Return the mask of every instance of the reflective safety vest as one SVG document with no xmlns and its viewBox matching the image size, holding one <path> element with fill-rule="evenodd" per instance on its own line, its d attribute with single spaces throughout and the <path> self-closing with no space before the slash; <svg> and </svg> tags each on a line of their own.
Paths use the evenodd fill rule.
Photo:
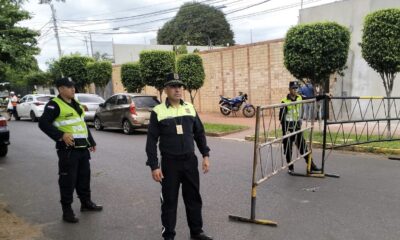
<svg viewBox="0 0 400 240">
<path fill-rule="evenodd" d="M 301 106 L 303 104 L 297 104 L 293 105 L 290 105 L 285 107 L 286 111 L 285 112 L 285 121 L 291 122 L 292 121 L 298 121 L 300 120 Z M 293 103 L 293 101 L 287 97 L 282 99 L 282 103 Z M 299 95 L 297 95 L 296 100 L 297 101 L 302 101 L 302 97 Z"/>
<path fill-rule="evenodd" d="M 75 109 L 66 103 L 61 99 L 56 97 L 52 100 L 60 107 L 60 113 L 53 123 L 53 125 L 63 132 L 73 134 L 74 139 L 83 140 L 85 141 L 74 141 L 77 142 L 87 142 L 88 136 L 88 132 L 86 124 L 84 120 L 84 108 L 80 105 L 82 111 L 82 115 L 80 116 Z M 75 146 L 76 148 L 83 147 L 87 147 L 87 145 L 83 146 Z"/>
<path fill-rule="evenodd" d="M 167 107 L 165 103 L 162 103 L 153 108 L 153 111 L 157 114 L 157 118 L 159 122 L 166 119 L 171 119 L 173 118 L 187 116 L 196 117 L 196 112 L 194 107 L 192 104 L 184 102 L 184 105 L 179 105 L 178 109 L 171 106 Z"/>
</svg>

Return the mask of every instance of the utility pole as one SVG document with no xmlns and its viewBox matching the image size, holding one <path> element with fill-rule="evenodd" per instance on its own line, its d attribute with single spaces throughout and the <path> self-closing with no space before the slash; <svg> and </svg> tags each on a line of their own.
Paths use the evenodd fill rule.
<svg viewBox="0 0 400 240">
<path fill-rule="evenodd" d="M 63 57 L 62 56 L 62 52 L 60 42 L 58 31 L 56 15 L 56 12 L 54 7 L 52 3 L 49 3 L 50 6 L 52 11 L 52 15 L 54 27 L 55 36 L 57 41 L 58 50 L 59 58 Z"/>
<path fill-rule="evenodd" d="M 92 36 L 91 32 L 89 32 L 89 36 L 91 49 L 91 57 L 95 56 L 94 55 L 93 48 Z"/>
<path fill-rule="evenodd" d="M 85 43 L 87 52 L 87 56 L 90 56 L 89 53 L 88 41 L 87 36 L 84 36 L 85 40 Z"/>
<path fill-rule="evenodd" d="M 52 3 L 52 0 L 40 0 L 39 3 L 40 4 L 49 4 L 50 7 L 52 12 L 52 17 L 54 28 L 55 35 L 57 42 L 59 58 L 63 57 L 62 56 L 62 53 L 59 36 L 58 31 L 57 21 L 55 8 L 54 7 Z M 63 2 L 66 0 L 62 0 Z"/>
</svg>

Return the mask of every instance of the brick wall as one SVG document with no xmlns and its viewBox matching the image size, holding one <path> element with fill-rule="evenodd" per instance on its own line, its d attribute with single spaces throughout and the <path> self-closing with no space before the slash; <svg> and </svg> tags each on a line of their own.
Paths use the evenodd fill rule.
<svg viewBox="0 0 400 240">
<path fill-rule="evenodd" d="M 295 78 L 285 69 L 283 62 L 283 38 L 278 40 L 266 41 L 253 44 L 235 46 L 228 48 L 206 51 L 199 53 L 203 60 L 206 76 L 204 85 L 197 94 L 195 104 L 198 111 L 203 112 L 218 112 L 219 95 L 223 95 L 227 97 L 234 97 L 241 91 L 249 95 L 249 102 L 256 106 L 259 105 L 265 105 L 278 103 L 288 93 L 288 83 Z M 120 80 L 120 65 L 115 65 L 113 71 L 113 88 L 115 93 L 124 91 L 123 87 Z M 153 87 L 146 87 L 143 92 L 147 94 L 153 94 L 158 96 L 158 92 Z M 187 91 L 184 97 L 186 101 L 190 101 L 190 97 Z"/>
</svg>

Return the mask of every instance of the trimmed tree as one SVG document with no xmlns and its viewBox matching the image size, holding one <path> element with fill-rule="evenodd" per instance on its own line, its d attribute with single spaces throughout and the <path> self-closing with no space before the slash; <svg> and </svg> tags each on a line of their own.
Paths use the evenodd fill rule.
<svg viewBox="0 0 400 240">
<path fill-rule="evenodd" d="M 160 97 L 160 101 L 162 101 L 162 93 L 167 77 L 169 73 L 175 72 L 175 56 L 174 52 L 170 51 L 154 50 L 149 51 L 142 51 L 140 54 L 140 58 L 139 62 L 140 62 L 141 75 L 145 84 L 151 86 L 155 87 L 159 92 Z"/>
<path fill-rule="evenodd" d="M 130 63 L 122 64 L 121 69 L 121 80 L 123 85 L 127 92 L 140 93 L 142 89 L 143 89 L 145 85 L 141 75 L 140 63 L 138 62 L 133 62 L 135 63 Z"/>
<path fill-rule="evenodd" d="M 284 46 L 284 64 L 291 74 L 301 81 L 309 79 L 313 85 L 319 85 L 329 92 L 329 76 L 336 72 L 340 73 L 344 70 L 348 55 L 350 40 L 350 31 L 345 27 L 334 22 L 323 22 L 325 23 L 303 24 L 295 26 L 289 29 L 286 35 Z"/>
<path fill-rule="evenodd" d="M 88 80 L 89 82 L 93 82 L 96 86 L 100 88 L 102 95 L 102 97 L 105 97 L 105 88 L 110 81 L 112 76 L 112 66 L 111 62 L 107 61 L 99 61 L 97 62 L 88 62 L 87 67 Z"/>
<path fill-rule="evenodd" d="M 190 43 L 190 45 L 227 45 L 225 44 L 234 45 L 234 35 L 227 20 L 226 20 L 225 15 L 221 10 L 213 6 L 194 2 L 183 4 L 174 18 L 166 23 L 158 32 L 157 37 L 158 44 L 184 45 Z"/>
<path fill-rule="evenodd" d="M 193 103 L 198 90 L 202 87 L 204 83 L 205 75 L 202 59 L 198 54 L 185 54 L 187 55 L 182 55 L 178 57 L 177 64 L 177 71 L 179 75 L 181 80 L 186 84 L 186 90 L 190 92 L 191 102 Z"/>
<path fill-rule="evenodd" d="M 362 51 L 362 55 L 370 67 L 380 74 L 385 90 L 387 97 L 390 97 L 393 89 L 394 80 L 398 72 L 400 72 L 400 8 L 396 9 L 388 9 L 377 11 L 367 15 L 365 18 L 361 45 Z"/>
<path fill-rule="evenodd" d="M 385 90 L 387 97 L 391 97 L 395 79 L 398 72 L 400 72 L 400 8 L 395 9 L 386 9 L 377 11 L 367 15 L 365 18 L 361 45 L 362 51 L 362 55 L 370 67 L 380 74 Z M 390 118 L 391 112 L 391 108 L 390 99 L 388 99 L 387 117 Z M 391 130 L 390 121 L 388 121 L 388 135 L 390 138 Z"/>
<path fill-rule="evenodd" d="M 76 84 L 75 86 L 78 92 L 82 92 L 88 84 L 92 83 L 91 82 L 88 77 L 87 68 L 87 64 L 90 62 L 95 62 L 92 58 L 84 56 L 76 55 L 69 55 L 71 56 L 66 56 L 62 57 L 59 61 L 58 60 L 61 71 L 65 77 L 71 77 Z"/>
</svg>

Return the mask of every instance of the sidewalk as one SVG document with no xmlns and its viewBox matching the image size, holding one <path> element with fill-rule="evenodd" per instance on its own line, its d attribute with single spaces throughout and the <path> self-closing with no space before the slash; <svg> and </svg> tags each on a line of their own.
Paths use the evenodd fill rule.
<svg viewBox="0 0 400 240">
<path fill-rule="evenodd" d="M 200 119 L 201 119 L 203 123 L 213 123 L 226 124 L 249 126 L 249 129 L 239 132 L 231 134 L 229 134 L 223 137 L 224 138 L 228 138 L 244 140 L 246 136 L 250 135 L 254 135 L 255 129 L 255 127 L 256 117 L 250 118 L 243 117 L 240 113 L 238 116 L 234 116 L 230 115 L 229 116 L 225 116 L 220 113 L 199 113 Z"/>
</svg>

